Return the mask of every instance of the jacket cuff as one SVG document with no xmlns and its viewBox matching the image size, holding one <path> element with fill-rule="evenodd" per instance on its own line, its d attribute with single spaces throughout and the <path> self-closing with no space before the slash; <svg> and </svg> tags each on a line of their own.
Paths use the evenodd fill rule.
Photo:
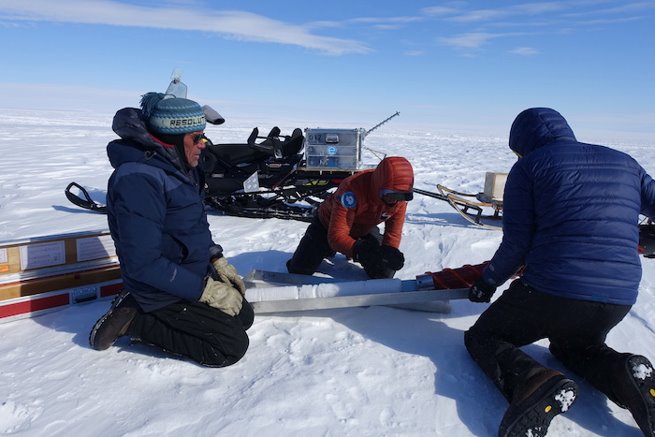
<svg viewBox="0 0 655 437">
<path fill-rule="evenodd" d="M 223 255 L 223 249 L 221 245 L 217 244 L 215 244 L 209 248 L 209 257 L 211 262 L 212 262 L 219 259 L 224 256 Z"/>
<path fill-rule="evenodd" d="M 494 287 L 498 286 L 497 282 L 493 277 L 491 271 L 492 270 L 488 265 L 484 270 L 481 279 L 486 283 Z"/>
</svg>

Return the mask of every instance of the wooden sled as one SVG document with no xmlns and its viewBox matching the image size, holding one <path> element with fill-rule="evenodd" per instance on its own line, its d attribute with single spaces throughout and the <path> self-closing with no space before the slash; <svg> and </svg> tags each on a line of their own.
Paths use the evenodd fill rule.
<svg viewBox="0 0 655 437">
<path fill-rule="evenodd" d="M 475 194 L 459 192 L 437 183 L 437 188 L 441 194 L 458 213 L 469 222 L 487 229 L 498 230 L 502 230 L 502 210 L 503 202 L 502 198 L 505 182 L 507 177 L 507 173 L 499 173 L 487 172 L 485 179 L 485 187 L 483 192 Z"/>
</svg>

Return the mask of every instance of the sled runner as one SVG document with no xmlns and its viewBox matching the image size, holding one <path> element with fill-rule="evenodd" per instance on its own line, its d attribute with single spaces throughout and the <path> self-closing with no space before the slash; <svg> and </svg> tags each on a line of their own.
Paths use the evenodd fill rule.
<svg viewBox="0 0 655 437">
<path fill-rule="evenodd" d="M 447 202 L 465 219 L 471 223 L 488 229 L 497 230 L 502 230 L 502 209 L 503 203 L 502 198 L 505 182 L 507 177 L 507 173 L 487 172 L 485 176 L 485 182 L 484 191 L 479 193 L 466 193 L 454 190 L 440 184 L 437 184 L 438 193 L 428 191 L 414 188 L 415 193 L 443 200 Z"/>
</svg>

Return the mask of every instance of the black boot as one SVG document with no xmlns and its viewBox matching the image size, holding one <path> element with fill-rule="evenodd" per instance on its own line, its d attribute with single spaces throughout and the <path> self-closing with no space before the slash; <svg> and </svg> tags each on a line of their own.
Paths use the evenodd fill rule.
<svg viewBox="0 0 655 437">
<path fill-rule="evenodd" d="M 91 347 L 96 350 L 104 350 L 110 347 L 120 337 L 127 334 L 130 326 L 139 311 L 139 305 L 128 291 L 124 290 L 114 299 L 110 308 L 95 324 L 90 332 L 89 341 Z"/>
<path fill-rule="evenodd" d="M 655 376 L 652 363 L 646 358 L 639 355 L 629 355 L 625 361 L 623 374 L 617 375 L 617 382 L 614 388 L 617 404 L 628 409 L 631 413 L 635 421 L 645 436 L 651 437 L 655 436 Z"/>
<path fill-rule="evenodd" d="M 510 405 L 501 422 L 499 433 L 499 437 L 523 437 L 528 435 L 532 437 L 542 437 L 546 435 L 550 422 L 555 416 L 568 410 L 577 397 L 578 388 L 575 382 L 566 378 L 560 373 L 550 369 L 540 369 L 537 373 L 531 376 L 514 391 Z"/>
</svg>

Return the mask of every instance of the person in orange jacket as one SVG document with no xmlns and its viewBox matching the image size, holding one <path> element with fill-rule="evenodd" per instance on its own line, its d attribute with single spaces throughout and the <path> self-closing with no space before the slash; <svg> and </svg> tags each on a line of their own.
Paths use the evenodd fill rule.
<svg viewBox="0 0 655 437">
<path fill-rule="evenodd" d="M 361 171 L 343 180 L 335 192 L 329 195 L 319 207 L 318 211 L 309 226 L 293 256 L 287 263 L 287 268 L 290 273 L 312 275 L 318 268 L 323 259 L 334 255 L 338 252 L 360 263 L 370 278 L 390 278 L 404 266 L 404 256 L 399 248 L 408 200 L 412 200 L 414 178 L 413 169 L 409 161 L 402 157 L 387 157 L 380 162 L 376 168 Z M 380 234 L 378 225 L 384 222 L 384 233 Z"/>
</svg>

